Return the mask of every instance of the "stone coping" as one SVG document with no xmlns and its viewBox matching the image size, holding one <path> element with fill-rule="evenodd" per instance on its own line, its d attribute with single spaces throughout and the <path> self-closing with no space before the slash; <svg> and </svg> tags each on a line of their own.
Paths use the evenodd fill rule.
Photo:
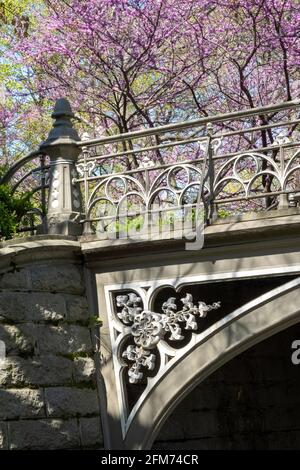
<svg viewBox="0 0 300 470">
<path fill-rule="evenodd" d="M 75 238 L 49 235 L 42 235 L 44 236 L 39 236 L 10 240 L 0 244 L 0 271 L 7 269 L 10 265 L 13 268 L 17 263 L 19 267 L 28 263 L 42 262 L 50 264 L 52 260 L 65 260 L 66 258 L 76 262 L 80 261 L 81 252 L 80 243 Z"/>
<path fill-rule="evenodd" d="M 211 225 L 206 227 L 204 231 L 204 247 L 216 245 L 229 245 L 249 241 L 261 241 L 266 238 L 280 237 L 284 234 L 293 235 L 300 233 L 300 212 L 292 214 L 288 212 L 280 215 L 275 218 L 273 214 L 269 217 L 258 217 L 255 219 L 250 219 L 244 218 L 240 220 L 233 218 L 222 223 L 216 222 Z M 142 247 L 157 247 L 161 245 L 167 245 L 167 249 L 178 248 L 183 248 L 187 240 L 181 238 L 181 233 L 174 231 L 173 233 L 169 233 L 165 236 L 161 234 L 154 235 L 151 240 L 146 239 L 99 239 L 96 235 L 80 237 L 81 249 L 84 254 L 96 251 L 123 250 L 127 248 L 135 246 L 135 248 Z"/>
<path fill-rule="evenodd" d="M 155 234 L 151 240 L 145 239 L 100 239 L 95 235 L 77 237 L 60 235 L 40 235 L 21 238 L 17 238 L 0 243 L 0 269 L 8 263 L 15 262 L 16 256 L 21 264 L 27 260 L 37 261 L 40 253 L 43 260 L 57 259 L 66 257 L 77 258 L 82 254 L 89 257 L 94 253 L 102 253 L 107 255 L 112 252 L 115 257 L 116 253 L 125 252 L 130 255 L 137 251 L 158 251 L 164 249 L 164 251 L 184 250 L 186 240 L 179 237 L 180 233 L 176 231 L 170 234 Z M 297 208 L 260 214 L 254 218 L 249 215 L 219 220 L 204 229 L 204 248 L 215 246 L 225 246 L 250 242 L 263 242 L 271 238 L 297 237 L 300 232 L 300 210 Z"/>
</svg>

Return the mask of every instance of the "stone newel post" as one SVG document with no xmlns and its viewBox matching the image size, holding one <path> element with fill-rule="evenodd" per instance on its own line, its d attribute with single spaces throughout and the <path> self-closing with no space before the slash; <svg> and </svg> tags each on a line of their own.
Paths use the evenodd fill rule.
<svg viewBox="0 0 300 470">
<path fill-rule="evenodd" d="M 52 234 L 75 235 L 81 235 L 82 227 L 79 222 L 81 214 L 81 198 L 79 184 L 73 183 L 73 179 L 77 177 L 76 164 L 80 149 L 77 144 L 80 139 L 76 131 L 73 127 L 71 120 L 74 116 L 68 100 L 62 98 L 56 102 L 52 116 L 55 120 L 52 128 L 46 141 L 39 148 L 50 156 L 51 167 L 50 172 L 49 189 L 48 212 L 46 218 L 46 232 Z"/>
</svg>

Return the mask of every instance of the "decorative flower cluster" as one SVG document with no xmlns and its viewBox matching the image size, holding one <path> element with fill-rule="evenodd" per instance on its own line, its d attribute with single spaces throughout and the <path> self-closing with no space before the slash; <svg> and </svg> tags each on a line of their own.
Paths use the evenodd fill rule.
<svg viewBox="0 0 300 470">
<path fill-rule="evenodd" d="M 129 325 L 134 344 L 129 345 L 121 355 L 133 363 L 128 372 L 130 383 L 138 383 L 143 377 L 142 368 L 146 367 L 149 370 L 154 370 L 156 357 L 151 351 L 168 332 L 170 341 L 179 341 L 184 339 L 182 329 L 189 330 L 197 330 L 197 323 L 196 318 L 205 318 L 208 312 L 220 307 L 220 302 L 216 302 L 211 305 L 207 305 L 204 301 L 199 301 L 198 304 L 194 304 L 192 295 L 187 293 L 185 297 L 181 299 L 183 306 L 181 310 L 178 310 L 175 297 L 170 297 L 162 306 L 163 313 L 158 313 L 143 310 L 140 306 L 141 298 L 132 292 L 127 295 L 120 295 L 116 297 L 117 306 L 123 309 L 117 315 L 125 325 Z"/>
</svg>

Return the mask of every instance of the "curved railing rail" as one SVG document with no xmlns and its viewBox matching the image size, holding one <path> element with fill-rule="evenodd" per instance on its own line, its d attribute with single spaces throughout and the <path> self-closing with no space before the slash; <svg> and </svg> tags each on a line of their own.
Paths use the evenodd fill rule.
<svg viewBox="0 0 300 470">
<path fill-rule="evenodd" d="M 47 212 L 47 204 L 49 184 L 49 174 L 50 166 L 47 161 L 47 157 L 40 149 L 27 154 L 10 167 L 6 173 L 0 179 L 0 184 L 9 184 L 12 190 L 12 194 L 23 194 L 30 191 L 33 207 L 26 212 L 20 222 L 17 233 L 22 234 L 30 233 L 32 235 L 35 235 L 37 226 L 43 226 L 44 218 Z"/>
</svg>

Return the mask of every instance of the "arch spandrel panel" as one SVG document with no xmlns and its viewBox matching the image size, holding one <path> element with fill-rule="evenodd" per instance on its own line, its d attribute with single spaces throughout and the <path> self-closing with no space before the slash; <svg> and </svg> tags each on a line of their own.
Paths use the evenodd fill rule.
<svg viewBox="0 0 300 470">
<path fill-rule="evenodd" d="M 107 306 L 109 331 L 112 348 L 112 373 L 114 377 L 122 439 L 122 445 L 126 448 L 144 448 L 149 446 L 163 421 L 181 397 L 190 389 L 190 384 L 177 393 L 178 383 L 183 385 L 179 367 L 185 361 L 185 369 L 189 370 L 189 364 L 193 363 L 193 356 L 199 347 L 211 353 L 213 337 L 225 331 L 230 332 L 231 324 L 237 324 L 250 313 L 287 292 L 296 289 L 300 281 L 295 277 L 287 283 L 287 278 L 281 276 L 258 281 L 256 278 L 225 282 L 221 280 L 210 283 L 206 283 L 181 279 L 180 282 L 173 281 L 138 283 L 105 286 L 105 294 Z M 174 393 L 173 399 L 160 399 L 157 391 L 163 392 L 172 375 L 176 378 L 172 386 Z M 224 345 L 224 351 L 230 347 L 230 342 Z M 112 447 L 121 448 L 121 444 L 115 443 Z M 152 401 L 152 410 L 149 415 L 149 405 Z M 178 377 L 173 373 L 176 369 L 179 373 Z M 194 370 L 195 380 L 198 373 Z M 251 330 L 244 333 L 250 334 Z"/>
</svg>

